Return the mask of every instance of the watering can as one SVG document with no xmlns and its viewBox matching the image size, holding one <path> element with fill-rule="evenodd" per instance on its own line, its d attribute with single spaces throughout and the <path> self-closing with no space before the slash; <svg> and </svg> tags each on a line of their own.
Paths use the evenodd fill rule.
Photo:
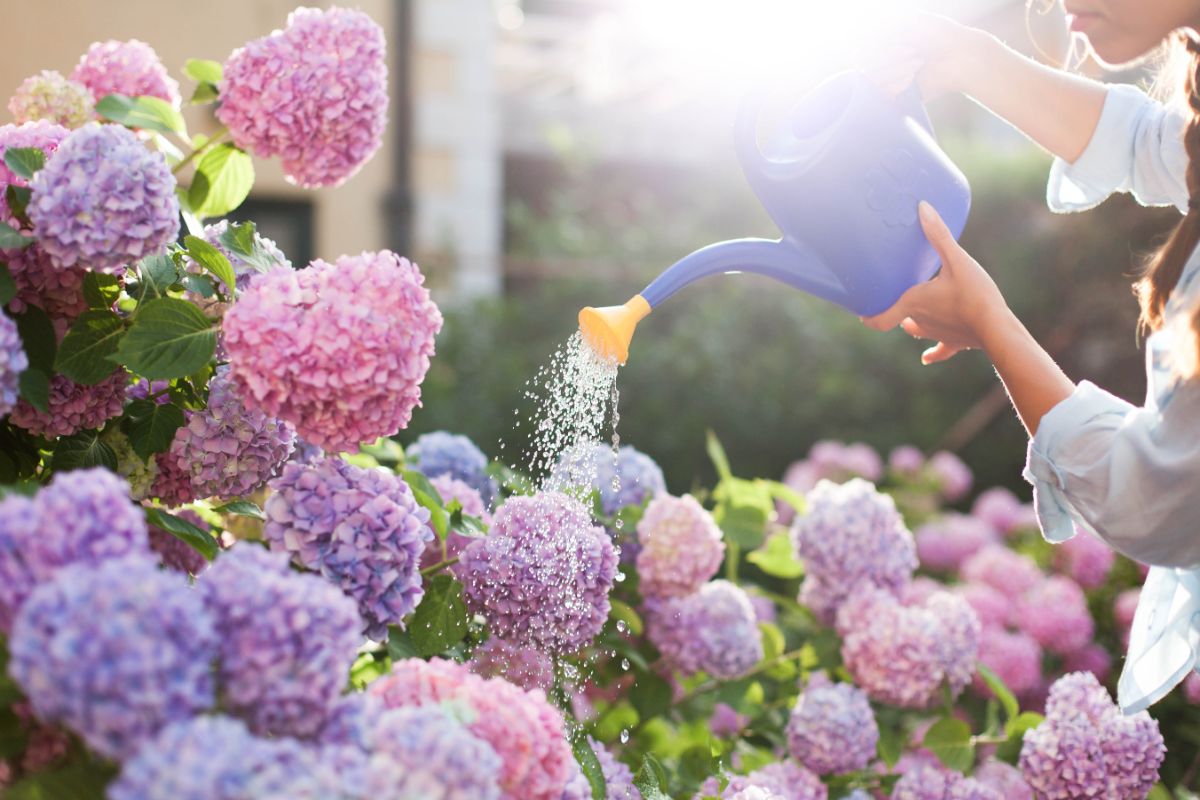
<svg viewBox="0 0 1200 800">
<path fill-rule="evenodd" d="M 889 96 L 858 72 L 834 75 L 802 98 L 788 113 L 768 148 L 759 148 L 758 125 L 764 97 L 752 94 L 741 104 L 735 130 L 736 148 L 745 177 L 783 236 L 777 240 L 752 238 L 724 241 L 701 248 L 672 265 L 624 305 L 580 310 L 580 331 L 596 351 L 624 365 L 636 324 L 675 292 L 696 280 L 719 273 L 750 272 L 766 275 L 840 306 L 860 316 L 873 316 L 892 306 L 908 288 L 935 276 L 940 262 L 918 223 L 917 208 L 922 199 L 934 205 L 957 239 L 966 223 L 971 194 L 965 177 L 938 146 L 915 84 L 896 98 Z"/>
</svg>

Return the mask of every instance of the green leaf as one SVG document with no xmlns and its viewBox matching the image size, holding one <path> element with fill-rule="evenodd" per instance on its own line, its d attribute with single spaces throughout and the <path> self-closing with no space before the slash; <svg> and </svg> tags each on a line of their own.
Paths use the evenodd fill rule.
<svg viewBox="0 0 1200 800">
<path fill-rule="evenodd" d="M 981 662 L 976 665 L 979 674 L 1001 704 L 1004 711 L 1006 720 L 1016 719 L 1020 712 L 1018 701 L 1013 693 L 996 673 Z"/>
<path fill-rule="evenodd" d="M 635 681 L 628 694 L 628 698 L 635 708 L 643 722 L 666 713 L 672 705 L 673 691 L 669 683 L 660 676 L 653 672 L 638 672 L 635 677 Z"/>
<path fill-rule="evenodd" d="M 713 512 L 714 519 L 729 541 L 747 550 L 759 547 L 765 539 L 765 526 L 769 516 L 761 509 L 750 506 L 732 506 L 722 503 Z"/>
<path fill-rule="evenodd" d="M 606 781 L 598 758 L 589 743 L 586 735 L 579 733 L 572 737 L 572 747 L 575 758 L 583 775 L 587 778 L 594 800 L 605 800 L 607 793 Z"/>
<path fill-rule="evenodd" d="M 30 245 L 35 241 L 34 237 L 24 235 L 6 223 L 0 222 L 0 249 L 22 249 Z"/>
<path fill-rule="evenodd" d="M 266 272 L 279 264 L 278 260 L 266 251 L 261 242 L 261 238 L 257 236 L 255 222 L 244 222 L 239 224 L 228 226 L 219 238 L 220 242 L 240 259 L 244 263 L 260 273 Z M 392 446 L 398 448 L 395 442 L 391 442 Z"/>
<path fill-rule="evenodd" d="M 75 760 L 59 768 L 41 771 L 28 775 L 9 787 L 3 797 L 7 800 L 105 800 L 107 784 L 116 776 L 117 769 L 114 765 L 102 764 L 93 761 Z"/>
<path fill-rule="evenodd" d="M 791 540 L 787 533 L 773 535 L 768 539 L 764 547 L 751 552 L 747 555 L 747 561 L 756 566 L 766 574 L 785 579 L 794 579 L 802 577 L 805 571 L 803 563 L 797 560 Z"/>
<path fill-rule="evenodd" d="M 803 514 L 806 510 L 806 500 L 804 495 L 783 483 L 776 481 L 764 481 L 772 498 L 778 500 L 785 502 L 793 508 L 797 514 Z"/>
<path fill-rule="evenodd" d="M 37 409 L 45 413 L 49 413 L 49 391 L 50 377 L 46 372 L 30 367 L 21 373 L 19 377 L 19 395 Z"/>
<path fill-rule="evenodd" d="M 85 274 L 83 282 L 83 293 L 89 308 L 101 310 L 110 309 L 119 298 L 121 290 L 121 281 L 117 276 L 89 271 Z"/>
<path fill-rule="evenodd" d="M 0 482 L 8 484 L 18 484 L 34 477 L 40 465 L 41 459 L 38 439 L 25 431 L 5 422 L 0 422 Z"/>
<path fill-rule="evenodd" d="M 96 106 L 97 113 L 104 118 L 132 128 L 156 131 L 162 133 L 185 134 L 185 125 L 182 115 L 169 103 L 159 98 L 148 96 L 131 97 L 120 94 L 111 94 L 100 99 Z"/>
<path fill-rule="evenodd" d="M 640 792 L 644 800 L 672 800 L 665 792 L 663 788 L 668 782 L 668 777 L 661 763 L 652 754 L 644 754 L 643 763 L 634 778 L 634 784 Z"/>
<path fill-rule="evenodd" d="M 439 574 L 433 577 L 421 602 L 414 613 L 408 627 L 417 655 L 427 657 L 439 654 L 463 639 L 468 629 L 468 616 L 462 595 L 463 585 L 449 575 Z"/>
<path fill-rule="evenodd" d="M 219 90 L 214 84 L 208 83 L 198 83 L 189 101 L 193 105 L 203 105 L 211 103 L 219 98 Z"/>
<path fill-rule="evenodd" d="M 215 286 L 211 277 L 207 275 L 189 273 L 184 276 L 182 282 L 187 289 L 197 294 L 206 299 L 210 299 L 216 296 Z"/>
<path fill-rule="evenodd" d="M 253 186 L 255 177 L 252 159 L 246 153 L 230 143 L 223 143 L 210 150 L 200 159 L 188 193 L 189 204 L 195 214 L 200 217 L 222 216 L 232 211 L 242 204 Z"/>
<path fill-rule="evenodd" d="M 217 84 L 222 80 L 223 74 L 222 63 L 210 60 L 190 58 L 185 62 L 184 71 L 187 76 L 198 83 L 206 83 Z"/>
<path fill-rule="evenodd" d="M 1160 784 L 1155 784 L 1147 795 L 1145 800 L 1174 800 L 1170 790 L 1166 788 L 1163 784 L 1159 783 Z"/>
<path fill-rule="evenodd" d="M 15 175 L 26 180 L 31 179 L 36 172 L 43 168 L 45 161 L 45 153 L 39 147 L 24 147 L 16 148 L 10 147 L 5 150 L 3 159 L 4 163 Z"/>
<path fill-rule="evenodd" d="M 29 229 L 34 228 L 28 217 L 28 205 L 32 198 L 32 192 L 30 188 L 9 184 L 5 189 L 4 198 L 11 212 L 22 228 Z"/>
<path fill-rule="evenodd" d="M 214 510 L 220 513 L 227 513 L 254 518 L 260 520 L 265 520 L 266 518 L 264 513 L 258 505 L 250 501 L 242 500 L 235 500 L 216 507 Z"/>
<path fill-rule="evenodd" d="M 626 626 L 627 631 L 635 636 L 640 636 L 645 628 L 642 620 L 637 611 L 623 601 L 614 598 L 610 598 L 610 618 L 624 622 Z"/>
<path fill-rule="evenodd" d="M 725 481 L 732 477 L 732 475 L 727 457 L 723 448 L 714 432 L 711 429 L 706 432 L 706 451 L 716 470 L 719 481 Z"/>
<path fill-rule="evenodd" d="M 445 510 L 443 500 L 438 492 L 425 475 L 415 470 L 402 470 L 400 474 L 402 478 L 410 487 L 418 504 L 430 510 L 431 524 L 440 542 L 444 541 L 448 533 L 449 527 L 449 516 Z"/>
<path fill-rule="evenodd" d="M 188 255 L 195 261 L 214 275 L 225 284 L 231 296 L 236 290 L 236 276 L 229 259 L 216 248 L 204 240 L 196 236 L 188 235 L 184 239 Z"/>
<path fill-rule="evenodd" d="M 403 629 L 396 625 L 389 626 L 388 649 L 389 655 L 394 662 L 406 659 L 419 657 L 410 632 Z"/>
<path fill-rule="evenodd" d="M 961 720 L 951 717 L 944 717 L 937 722 L 926 732 L 922 745 L 932 751 L 946 767 L 961 772 L 967 772 L 974 763 L 975 749 L 969 725 Z"/>
<path fill-rule="evenodd" d="M 160 508 L 149 507 L 144 509 L 147 523 L 163 530 L 191 546 L 210 561 L 216 558 L 219 550 L 218 544 L 211 532 L 192 523 L 187 520 L 171 514 Z"/>
<path fill-rule="evenodd" d="M 72 325 L 59 346 L 55 361 L 55 370 L 81 385 L 96 385 L 112 374 L 117 367 L 108 358 L 116 352 L 125 330 L 123 320 L 109 310 L 89 310 L 80 315 Z"/>
<path fill-rule="evenodd" d="M 2 707 L 0 711 L 0 760 L 8 760 L 24 751 L 28 742 L 28 731 L 26 726 L 19 716 L 9 707 Z"/>
<path fill-rule="evenodd" d="M 60 439 L 54 449 L 51 464 L 53 470 L 57 472 L 101 466 L 115 472 L 118 465 L 115 453 L 106 443 L 102 442 L 98 431 L 84 431 L 69 437 Z"/>
<path fill-rule="evenodd" d="M 880 734 L 877 743 L 877 751 L 879 758 L 885 762 L 889 768 L 893 767 L 898 761 L 903 752 L 904 742 L 902 733 L 898 730 L 898 726 L 889 726 L 881 724 L 878 729 Z"/>
<path fill-rule="evenodd" d="M 138 299 L 139 303 L 144 303 L 148 301 L 166 296 L 168 288 L 179 281 L 179 270 L 173 259 L 169 256 L 164 254 L 155 254 L 142 259 L 138 265 L 140 288 Z"/>
<path fill-rule="evenodd" d="M 147 399 L 135 399 L 125 408 L 123 428 L 135 453 L 146 462 L 155 454 L 164 452 L 168 449 L 178 429 L 185 424 L 185 416 L 183 410 L 171 403 L 161 403 Z"/>
<path fill-rule="evenodd" d="M 182 378 L 202 368 L 212 357 L 215 351 L 217 334 L 212 321 L 191 303 L 176 298 L 162 297 L 148 302 L 138 310 L 131 326 L 119 344 L 117 359 L 135 373 L 150 380 Z"/>
<path fill-rule="evenodd" d="M 997 747 L 996 758 L 1010 764 L 1016 764 L 1019 757 L 1025 733 L 1041 724 L 1044 720 L 1043 716 L 1034 712 L 1023 712 L 1015 718 L 1010 720 L 1005 727 L 1006 740 Z"/>
<path fill-rule="evenodd" d="M 0 306 L 5 305 L 16 296 L 17 291 L 17 287 L 7 263 L 0 261 Z"/>
<path fill-rule="evenodd" d="M 54 365 L 57 348 L 57 339 L 53 325 L 49 318 L 40 307 L 29 305 L 22 314 L 14 316 L 25 353 L 28 359 L 30 368 L 42 371 L 49 375 L 53 374 Z"/>
</svg>

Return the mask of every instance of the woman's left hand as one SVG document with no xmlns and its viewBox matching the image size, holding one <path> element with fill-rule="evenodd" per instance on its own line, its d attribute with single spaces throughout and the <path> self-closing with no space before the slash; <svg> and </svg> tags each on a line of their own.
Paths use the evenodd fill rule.
<svg viewBox="0 0 1200 800">
<path fill-rule="evenodd" d="M 863 320 L 866 325 L 881 332 L 899 326 L 913 337 L 934 340 L 938 343 L 921 354 L 923 364 L 945 361 L 964 349 L 987 348 L 990 333 L 1000 328 L 1001 323 L 1012 316 L 998 287 L 982 266 L 959 245 L 945 223 L 930 204 L 921 202 L 919 216 L 923 231 L 941 259 L 942 267 L 935 277 L 906 291 L 894 306 L 878 315 Z"/>
</svg>

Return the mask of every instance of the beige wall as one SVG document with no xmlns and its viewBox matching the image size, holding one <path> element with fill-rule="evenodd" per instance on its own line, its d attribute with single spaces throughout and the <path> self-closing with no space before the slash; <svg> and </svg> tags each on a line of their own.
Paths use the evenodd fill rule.
<svg viewBox="0 0 1200 800">
<path fill-rule="evenodd" d="M 27 0 L 0 0 L 0 26 L 5 34 L 0 53 L 0 96 L 5 100 L 26 76 L 47 68 L 68 75 L 92 41 L 138 38 L 153 46 L 171 74 L 180 84 L 190 131 L 203 132 L 213 124 L 205 109 L 186 107 L 193 85 L 181 72 L 186 59 L 194 57 L 223 61 L 238 45 L 283 26 L 289 11 L 298 5 L 329 6 L 328 2 L 282 0 Z M 275 160 L 255 159 L 257 178 L 255 196 L 267 198 L 304 197 L 314 202 L 314 253 L 323 258 L 381 248 L 386 244 L 383 202 L 392 174 L 392 138 L 390 129 L 379 151 L 356 176 L 339 188 L 307 191 L 288 185 Z M 367 12 L 388 32 L 393 31 L 392 3 L 387 0 L 356 0 L 347 4 Z M 11 122 L 7 108 L 0 108 L 0 121 Z"/>
</svg>

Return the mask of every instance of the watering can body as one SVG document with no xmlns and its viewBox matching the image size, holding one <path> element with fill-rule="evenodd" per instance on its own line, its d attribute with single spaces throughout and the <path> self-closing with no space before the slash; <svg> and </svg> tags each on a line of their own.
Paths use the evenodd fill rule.
<svg viewBox="0 0 1200 800">
<path fill-rule="evenodd" d="M 917 221 L 919 201 L 931 202 L 957 238 L 966 224 L 971 194 L 965 177 L 938 146 L 915 86 L 899 97 L 888 96 L 858 72 L 835 75 L 802 98 L 784 117 L 779 130 L 762 146 L 757 131 L 763 98 L 753 95 L 742 104 L 735 131 L 738 156 L 749 184 L 783 235 L 778 239 L 738 239 L 703 247 L 673 264 L 625 306 L 584 310 L 579 317 L 585 335 L 623 363 L 636 322 L 680 288 L 710 274 L 746 271 L 766 275 L 843 307 L 860 316 L 873 316 L 892 306 L 909 287 L 934 277 L 940 262 Z"/>
</svg>

